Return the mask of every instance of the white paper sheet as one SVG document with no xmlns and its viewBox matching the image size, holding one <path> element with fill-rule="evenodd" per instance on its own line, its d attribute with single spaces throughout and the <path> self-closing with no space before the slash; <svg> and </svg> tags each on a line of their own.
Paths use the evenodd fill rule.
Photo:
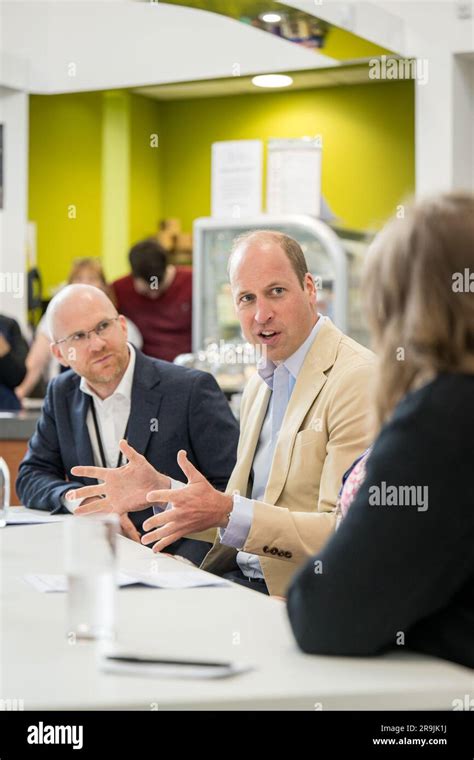
<svg viewBox="0 0 474 760">
<path fill-rule="evenodd" d="M 67 592 L 67 576 L 60 574 L 26 574 L 23 578 L 37 590 L 43 593 L 56 592 Z M 136 584 L 138 581 L 134 578 L 123 573 L 118 573 L 118 586 L 123 587 L 129 585 Z"/>
<path fill-rule="evenodd" d="M 272 139 L 268 141 L 267 176 L 267 196 L 266 205 L 267 213 L 276 215 L 297 213 L 320 216 L 321 206 L 321 178 L 322 150 L 318 138 L 303 138 L 299 139 Z"/>
<path fill-rule="evenodd" d="M 262 209 L 263 165 L 263 143 L 259 140 L 236 140 L 212 143 L 212 158 L 211 205 L 213 217 L 237 219 L 242 217 L 260 214 Z"/>
<path fill-rule="evenodd" d="M 45 524 L 57 522 L 64 520 L 64 516 L 58 515 L 53 515 L 33 510 L 24 510 L 20 508 L 10 508 L 7 514 L 7 525 Z"/>
<path fill-rule="evenodd" d="M 178 589 L 209 586 L 226 586 L 230 585 L 228 581 L 197 570 L 196 571 L 183 570 L 158 573 L 128 574 L 119 572 L 117 578 L 119 588 L 137 584 L 141 584 L 157 588 L 172 589 Z M 27 574 L 22 577 L 37 590 L 43 593 L 67 591 L 67 575 L 55 574 Z"/>
<path fill-rule="evenodd" d="M 140 582 L 146 585 L 154 586 L 160 588 L 176 589 L 183 588 L 189 588 L 209 586 L 230 586 L 229 582 L 217 576 L 195 569 L 189 569 L 185 567 L 175 571 L 169 571 L 161 573 L 157 572 L 138 573 L 134 573 L 134 577 Z"/>
</svg>

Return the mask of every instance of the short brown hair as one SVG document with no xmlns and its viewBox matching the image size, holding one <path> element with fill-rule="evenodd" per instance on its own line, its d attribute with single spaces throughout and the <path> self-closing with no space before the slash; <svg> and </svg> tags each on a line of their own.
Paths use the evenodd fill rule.
<svg viewBox="0 0 474 760">
<path fill-rule="evenodd" d="M 270 242 L 279 246 L 286 255 L 298 280 L 303 290 L 305 275 L 309 272 L 304 254 L 298 242 L 286 234 L 269 230 L 258 230 L 247 232 L 234 239 L 228 262 L 228 272 L 230 276 L 232 260 L 236 250 L 244 244 L 255 242 Z"/>
</svg>

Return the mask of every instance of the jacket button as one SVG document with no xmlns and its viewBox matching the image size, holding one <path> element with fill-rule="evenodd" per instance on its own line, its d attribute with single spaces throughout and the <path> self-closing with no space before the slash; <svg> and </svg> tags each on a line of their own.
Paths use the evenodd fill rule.
<svg viewBox="0 0 474 760">
<path fill-rule="evenodd" d="M 274 555 L 278 554 L 278 549 L 275 547 L 273 547 L 270 551 L 271 554 Z"/>
<path fill-rule="evenodd" d="M 285 557 L 288 558 L 292 558 L 292 552 L 288 551 L 287 550 L 284 554 Z"/>
<path fill-rule="evenodd" d="M 263 549 L 264 553 L 268 553 L 269 549 L 269 548 L 267 545 L 263 547 Z"/>
<path fill-rule="evenodd" d="M 285 552 L 281 550 L 278 552 L 278 556 L 282 557 L 285 556 Z"/>
</svg>

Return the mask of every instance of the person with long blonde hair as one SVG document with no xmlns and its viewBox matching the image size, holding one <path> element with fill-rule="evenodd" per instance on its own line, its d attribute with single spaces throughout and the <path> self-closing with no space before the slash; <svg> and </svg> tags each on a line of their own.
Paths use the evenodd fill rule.
<svg viewBox="0 0 474 760">
<path fill-rule="evenodd" d="M 373 655 L 394 647 L 405 647 L 474 667 L 474 481 L 472 472 L 474 417 L 474 196 L 460 193 L 443 195 L 410 205 L 402 219 L 393 218 L 378 236 L 368 252 L 364 282 L 369 321 L 378 358 L 378 372 L 374 393 L 374 410 L 379 432 L 365 463 L 366 475 L 344 520 L 322 552 L 309 560 L 292 581 L 288 595 L 288 612 L 293 632 L 301 648 L 307 653 L 341 655 Z"/>
</svg>

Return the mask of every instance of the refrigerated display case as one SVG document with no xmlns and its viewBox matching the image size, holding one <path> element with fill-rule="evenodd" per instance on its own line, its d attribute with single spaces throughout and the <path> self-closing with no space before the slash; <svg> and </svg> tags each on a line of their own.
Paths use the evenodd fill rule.
<svg viewBox="0 0 474 760">
<path fill-rule="evenodd" d="M 233 240 L 246 231 L 268 229 L 284 232 L 299 242 L 305 255 L 309 270 L 316 279 L 318 290 L 318 311 L 330 317 L 341 330 L 363 344 L 368 345 L 368 333 L 362 309 L 361 296 L 362 285 L 361 269 L 369 237 L 363 233 L 332 227 L 319 219 L 304 215 L 287 215 L 283 216 L 261 215 L 256 217 L 231 220 L 211 218 L 201 218 L 194 221 L 193 244 L 193 350 L 196 354 L 210 345 L 219 345 L 243 343 L 239 322 L 235 314 L 227 272 L 227 263 Z"/>
</svg>

